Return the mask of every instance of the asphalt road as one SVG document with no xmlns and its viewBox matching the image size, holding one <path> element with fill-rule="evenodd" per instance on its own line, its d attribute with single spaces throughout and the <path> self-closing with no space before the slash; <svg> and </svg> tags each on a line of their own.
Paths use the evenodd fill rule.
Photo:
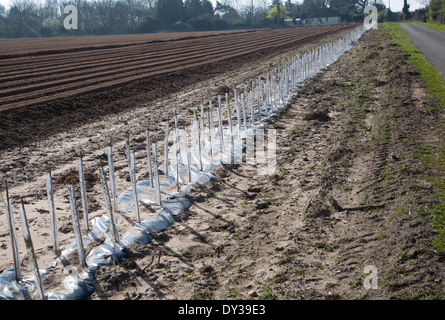
<svg viewBox="0 0 445 320">
<path fill-rule="evenodd" d="M 426 27 L 420 25 L 416 23 L 400 23 L 401 27 L 403 28 L 410 38 L 413 43 L 415 44 L 428 60 L 437 70 L 445 79 L 445 32 L 440 31 L 436 30 Z"/>
</svg>

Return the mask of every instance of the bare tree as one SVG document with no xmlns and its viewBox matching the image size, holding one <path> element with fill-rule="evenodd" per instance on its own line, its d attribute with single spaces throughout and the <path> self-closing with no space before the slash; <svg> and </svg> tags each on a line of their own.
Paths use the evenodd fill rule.
<svg viewBox="0 0 445 320">
<path fill-rule="evenodd" d="M 423 8 L 425 8 L 429 6 L 430 2 L 430 0 L 416 0 L 416 2 L 417 2 L 423 6 Z"/>
<path fill-rule="evenodd" d="M 365 8 L 368 4 L 368 0 L 358 0 L 357 3 L 356 7 L 358 12 L 363 13 L 363 12 Z"/>
</svg>

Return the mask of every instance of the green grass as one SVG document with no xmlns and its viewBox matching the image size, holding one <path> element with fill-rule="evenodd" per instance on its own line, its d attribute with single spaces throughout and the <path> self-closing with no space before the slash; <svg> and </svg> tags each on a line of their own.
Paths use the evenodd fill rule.
<svg viewBox="0 0 445 320">
<path fill-rule="evenodd" d="M 445 24 L 436 23 L 430 22 L 426 23 L 422 23 L 421 25 L 437 30 L 445 32 Z"/>
<path fill-rule="evenodd" d="M 410 55 L 410 61 L 421 75 L 421 79 L 425 82 L 425 88 L 427 93 L 431 95 L 435 99 L 437 99 L 442 107 L 445 107 L 445 80 L 411 41 L 405 31 L 400 27 L 398 23 L 388 22 L 378 25 L 380 26 L 389 32 L 393 39 L 394 43 L 400 45 L 403 51 Z"/>
<path fill-rule="evenodd" d="M 431 216 L 434 223 L 435 227 L 439 234 L 439 236 L 433 241 L 433 245 L 439 249 L 445 252 L 445 173 L 445 141 L 442 142 L 438 152 L 434 152 L 428 148 L 423 146 L 418 147 L 417 153 L 414 158 L 420 159 L 425 167 L 429 168 L 438 173 L 437 175 L 427 177 L 427 179 L 433 183 L 439 190 L 435 195 L 437 200 L 433 205 L 426 207 L 421 207 L 418 209 L 419 213 Z"/>
<path fill-rule="evenodd" d="M 426 146 L 418 146 L 417 153 L 414 157 L 421 160 L 425 168 L 429 169 L 434 173 L 426 178 L 436 185 L 438 191 L 435 193 L 436 201 L 433 205 L 426 208 L 420 208 L 423 214 L 429 215 L 432 219 L 439 236 L 433 241 L 433 245 L 440 250 L 445 251 L 445 139 L 442 139 L 440 144 L 435 151 Z M 442 108 L 445 108 L 445 80 L 427 60 L 425 57 L 411 41 L 405 31 L 396 23 L 388 23 L 381 24 L 382 28 L 392 36 L 394 43 L 400 45 L 402 50 L 410 56 L 410 61 L 419 73 L 421 78 L 424 82 L 426 91 L 431 97 L 439 103 Z M 425 25 L 445 32 L 445 25 L 440 25 L 432 23 L 426 23 Z M 445 137 L 444 123 L 437 125 L 441 137 Z"/>
</svg>

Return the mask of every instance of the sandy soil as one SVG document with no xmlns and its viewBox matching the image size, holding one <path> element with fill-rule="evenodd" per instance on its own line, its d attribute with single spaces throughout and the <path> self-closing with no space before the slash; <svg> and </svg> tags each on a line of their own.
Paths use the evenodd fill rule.
<svg viewBox="0 0 445 320">
<path fill-rule="evenodd" d="M 44 139 L 34 135 L 33 142 L 20 147 L 2 151 L 0 167 L 2 176 L 1 185 L 1 199 L 5 198 L 5 181 L 7 178 L 16 216 L 16 227 L 20 225 L 18 213 L 20 197 L 25 201 L 35 248 L 40 252 L 38 257 L 42 265 L 48 265 L 55 257 L 50 249 L 52 245 L 45 182 L 48 164 L 51 164 L 54 183 L 56 209 L 59 221 L 59 238 L 62 245 L 73 242 L 74 236 L 66 184 L 71 183 L 76 184 L 76 195 L 80 194 L 76 169 L 81 151 L 84 155 L 85 172 L 88 176 L 87 184 L 90 219 L 107 213 L 97 174 L 97 159 L 106 159 L 106 148 L 112 138 L 115 153 L 114 157 L 118 194 L 131 186 L 124 151 L 124 139 L 129 131 L 132 149 L 136 156 L 137 175 L 138 181 L 147 178 L 145 159 L 145 130 L 149 128 L 152 140 L 162 150 L 166 123 L 173 125 L 173 110 L 177 111 L 180 125 L 191 123 L 192 108 L 208 103 L 211 99 L 215 105 L 218 94 L 223 94 L 226 89 L 243 88 L 244 84 L 264 74 L 290 57 L 320 45 L 322 41 L 318 40 L 304 46 L 296 46 L 287 50 L 249 56 L 241 60 L 235 60 L 233 64 L 226 63 L 215 70 L 205 70 L 208 74 L 203 81 L 197 82 L 197 77 L 190 77 L 195 81 L 187 81 L 187 75 L 193 71 L 187 70 L 177 75 L 185 86 L 175 87 L 180 84 L 175 82 L 170 94 L 151 95 L 146 93 L 143 87 L 137 91 L 133 88 L 134 96 L 110 102 L 106 96 L 101 96 L 104 104 L 125 105 L 121 112 L 104 113 L 99 119 L 70 130 L 69 117 L 60 123 L 60 127 L 48 138 Z M 0 271 L 12 266 L 6 217 L 3 209 L 0 213 L 3 218 L 0 222 L 1 248 Z M 41 122 L 31 123 L 23 131 L 33 130 Z M 345 31 L 335 36 L 326 37 L 324 41 L 331 41 L 340 37 Z M 24 257 L 25 251 L 19 240 L 20 254 Z M 122 226 L 122 232 L 132 225 L 127 223 Z M 51 129 L 46 121 L 42 126 Z M 162 151 L 158 159 L 163 162 Z M 140 103 L 141 98 L 150 102 Z M 160 107 L 167 112 L 159 112 Z M 46 118 L 51 119 L 50 112 Z"/>
<path fill-rule="evenodd" d="M 168 231 L 152 235 L 155 239 L 148 245 L 135 245 L 121 264 L 103 268 L 97 272 L 97 289 L 92 299 L 303 299 L 436 299 L 444 297 L 445 256 L 430 244 L 435 235 L 430 218 L 419 213 L 419 207 L 427 206 L 434 201 L 432 194 L 433 185 L 425 179 L 426 170 L 414 155 L 418 145 L 437 146 L 439 136 L 435 128 L 424 124 L 440 123 L 441 115 L 426 96 L 416 74 L 408 63 L 405 55 L 377 30 L 365 35 L 353 49 L 327 70 L 306 83 L 302 91 L 274 121 L 270 127 L 278 131 L 278 169 L 273 176 L 263 176 L 256 165 L 226 166 L 215 171 L 214 181 L 196 186 L 191 193 L 194 203 Z M 366 289 L 366 266 L 375 266 L 378 289 Z M 351 64 L 359 67 L 351 72 Z"/>
<path fill-rule="evenodd" d="M 430 244 L 435 235 L 430 218 L 421 214 L 417 208 L 431 204 L 434 186 L 422 177 L 427 171 L 413 156 L 418 145 L 437 145 L 439 137 L 434 126 L 428 125 L 441 116 L 423 91 L 416 73 L 412 71 L 405 55 L 378 31 L 371 31 L 364 36 L 353 49 L 327 70 L 306 83 L 302 91 L 270 125 L 278 134 L 277 171 L 272 175 L 261 175 L 255 165 L 224 166 L 214 172 L 215 177 L 211 182 L 195 186 L 190 194 L 194 202 L 191 208 L 179 215 L 170 229 L 151 235 L 153 240 L 149 245 L 132 245 L 126 258 L 114 265 L 101 267 L 96 274 L 96 291 L 89 299 L 390 299 L 440 298 L 444 296 L 444 256 Z M 172 108 L 177 108 L 181 121 L 188 123 L 191 116 L 190 108 L 215 98 L 223 86 L 234 88 L 265 73 L 285 59 L 323 43 L 319 41 L 258 60 L 183 88 L 166 97 L 155 99 L 148 104 L 54 136 L 17 149 L 2 152 L 1 166 L 4 177 L 15 177 L 10 181 L 12 198 L 24 197 L 29 213 L 31 230 L 40 265 L 46 265 L 53 261 L 44 179 L 46 164 L 51 161 L 55 178 L 69 177 L 81 150 L 85 153 L 86 169 L 92 173 L 89 185 L 90 219 L 106 212 L 101 190 L 94 175 L 97 171 L 96 158 L 103 158 L 110 136 L 115 142 L 119 193 L 130 186 L 123 151 L 124 133 L 130 128 L 131 144 L 137 155 L 138 180 L 145 179 L 144 129 L 148 126 L 160 148 L 163 142 L 165 122 L 172 122 Z M 55 190 L 61 242 L 67 244 L 74 240 L 66 190 L 63 184 Z M 6 219 L 2 211 L 0 225 L 0 271 L 11 266 Z M 369 264 L 378 269 L 378 289 L 366 289 L 364 268 Z M 47 291 L 60 287 L 60 280 L 51 278 L 43 282 Z M 126 219 L 117 226 L 122 233 L 132 227 Z M 29 272 L 29 261 L 23 258 L 23 269 Z M 76 265 L 75 257 L 70 257 L 70 263 Z M 171 112 L 157 112 L 161 107 Z"/>
</svg>

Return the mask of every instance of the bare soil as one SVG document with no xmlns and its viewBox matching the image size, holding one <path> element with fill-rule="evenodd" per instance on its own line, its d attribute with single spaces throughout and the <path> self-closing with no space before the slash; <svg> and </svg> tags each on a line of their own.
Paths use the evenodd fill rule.
<svg viewBox="0 0 445 320">
<path fill-rule="evenodd" d="M 97 290 L 90 299 L 283 299 L 287 300 L 340 299 L 444 299 L 445 255 L 430 244 L 436 235 L 430 217 L 421 214 L 419 209 L 433 202 L 433 185 L 424 178 L 428 171 L 415 156 L 419 145 L 437 146 L 443 115 L 424 92 L 418 76 L 399 48 L 391 44 L 390 38 L 381 31 L 370 31 L 354 47 L 333 65 L 307 82 L 299 93 L 269 126 L 278 132 L 278 165 L 274 176 L 264 176 L 256 165 L 225 166 L 217 170 L 213 181 L 195 186 L 191 192 L 194 203 L 190 209 L 183 213 L 169 230 L 154 234 L 152 244 L 134 245 L 123 262 L 97 271 Z M 378 289 L 366 289 L 365 266 L 376 266 Z"/>
<path fill-rule="evenodd" d="M 135 244 L 130 247 L 125 258 L 111 266 L 103 266 L 96 273 L 96 289 L 90 300 L 263 299 L 295 300 L 386 299 L 444 299 L 445 254 L 430 244 L 437 235 L 430 217 L 421 213 L 434 201 L 435 186 L 424 177 L 433 173 L 415 156 L 419 146 L 438 147 L 443 116 L 437 104 L 428 97 L 417 74 L 408 62 L 407 58 L 382 30 L 371 30 L 364 35 L 354 47 L 334 64 L 305 83 L 301 91 L 273 120 L 268 128 L 277 129 L 277 169 L 273 175 L 264 175 L 256 164 L 226 165 L 214 171 L 214 180 L 194 186 L 189 194 L 194 204 L 179 216 L 168 230 L 152 234 L 152 241 L 147 245 Z M 54 176 L 62 182 L 75 176 L 75 162 L 82 150 L 91 181 L 88 187 L 91 218 L 106 213 L 100 188 L 95 182 L 96 159 L 104 157 L 104 149 L 111 138 L 116 142 L 116 168 L 119 192 L 130 186 L 124 157 L 122 140 L 127 130 L 131 128 L 131 144 L 137 154 L 137 167 L 142 168 L 145 162 L 143 130 L 149 125 L 155 142 L 162 144 L 164 124 L 172 121 L 171 112 L 153 112 L 167 106 L 180 110 L 179 118 L 187 124 L 191 116 L 190 108 L 214 99 L 217 92 L 233 89 L 250 79 L 254 79 L 285 59 L 340 36 L 342 32 L 283 52 L 261 56 L 257 60 L 209 77 L 203 81 L 182 87 L 172 94 L 154 99 L 147 105 L 125 112 L 107 115 L 98 121 L 2 152 L 1 167 L 5 177 L 14 177 L 10 191 L 16 201 L 22 195 L 34 215 L 30 224 L 39 259 L 43 265 L 53 260 L 44 183 L 46 161 L 54 164 Z M 56 195 L 62 243 L 71 243 L 74 237 L 65 186 L 59 185 Z M 2 211 L 0 225 L 1 270 L 11 266 L 5 216 Z M 377 268 L 378 289 L 367 289 L 364 268 L 371 265 Z M 51 277 L 43 282 L 47 290 L 61 287 L 60 278 Z M 127 221 L 121 221 L 118 227 L 122 232 L 132 227 Z M 147 176 L 141 168 L 138 181 Z M 23 268 L 29 271 L 28 261 L 24 259 Z M 63 274 L 62 265 L 54 274 Z M 76 265 L 72 256 L 70 263 Z"/>
<path fill-rule="evenodd" d="M 227 60 L 219 65 L 212 64 L 196 69 L 184 69 L 175 74 L 171 82 L 163 82 L 148 88 L 139 82 L 118 89 L 122 96 L 117 97 L 114 90 L 104 92 L 99 95 L 73 98 L 72 105 L 61 99 L 59 107 L 53 109 L 37 108 L 29 110 L 24 107 L 11 112 L 14 122 L 0 118 L 4 123 L 5 142 L 10 148 L 0 151 L 0 201 L 5 199 L 5 180 L 7 180 L 16 218 L 16 228 L 21 229 L 18 214 L 20 198 L 24 200 L 34 243 L 41 266 L 49 266 L 55 258 L 53 251 L 45 181 L 49 164 L 53 178 L 56 213 L 58 220 L 60 246 L 70 244 L 75 240 L 66 184 L 74 183 L 79 209 L 81 208 L 77 170 L 77 162 L 83 154 L 88 200 L 89 220 L 107 213 L 102 191 L 98 178 L 98 160 L 106 160 L 106 149 L 111 140 L 113 144 L 117 189 L 118 195 L 131 187 L 124 150 L 124 139 L 129 133 L 132 152 L 136 153 L 136 168 L 138 182 L 147 179 L 145 143 L 145 130 L 149 129 L 152 140 L 160 151 L 163 147 L 166 122 L 173 126 L 173 113 L 176 109 L 180 125 L 190 125 L 192 117 L 192 108 L 212 102 L 216 104 L 217 95 L 230 90 L 230 104 L 234 115 L 233 89 L 242 89 L 245 83 L 264 75 L 290 57 L 339 38 L 351 29 L 346 29 L 309 41 L 304 46 L 298 42 L 281 49 L 274 48 L 254 53 L 238 59 Z M 12 266 L 8 227 L 4 210 L 0 210 L 0 272 Z M 123 220 L 118 227 L 122 234 L 133 229 L 134 218 Z M 19 237 L 20 256 L 26 257 L 26 251 Z M 25 257 L 23 267 L 24 272 L 30 267 Z M 142 219 L 153 213 L 148 210 L 142 213 Z M 74 104 L 81 104 L 88 109 L 76 108 Z M 156 82 L 158 78 L 152 76 L 148 81 Z M 163 163 L 162 151 L 158 160 Z M 74 257 L 70 263 L 77 264 Z"/>
<path fill-rule="evenodd" d="M 51 39 L 39 39 L 36 44 L 32 41 L 23 45 L 20 51 L 15 42 L 3 40 L 5 46 L 10 46 L 12 54 L 0 56 L 0 150 L 12 147 L 23 146 L 36 138 L 43 139 L 60 132 L 98 120 L 106 114 L 115 114 L 124 110 L 128 110 L 142 103 L 164 97 L 198 81 L 211 78 L 215 75 L 254 61 L 262 57 L 288 50 L 304 43 L 312 42 L 321 37 L 337 33 L 342 30 L 350 30 L 354 25 L 329 26 L 225 32 L 192 33 L 188 34 L 140 35 L 120 36 L 115 39 L 111 37 L 88 37 L 56 39 L 60 49 L 55 49 Z"/>
</svg>

